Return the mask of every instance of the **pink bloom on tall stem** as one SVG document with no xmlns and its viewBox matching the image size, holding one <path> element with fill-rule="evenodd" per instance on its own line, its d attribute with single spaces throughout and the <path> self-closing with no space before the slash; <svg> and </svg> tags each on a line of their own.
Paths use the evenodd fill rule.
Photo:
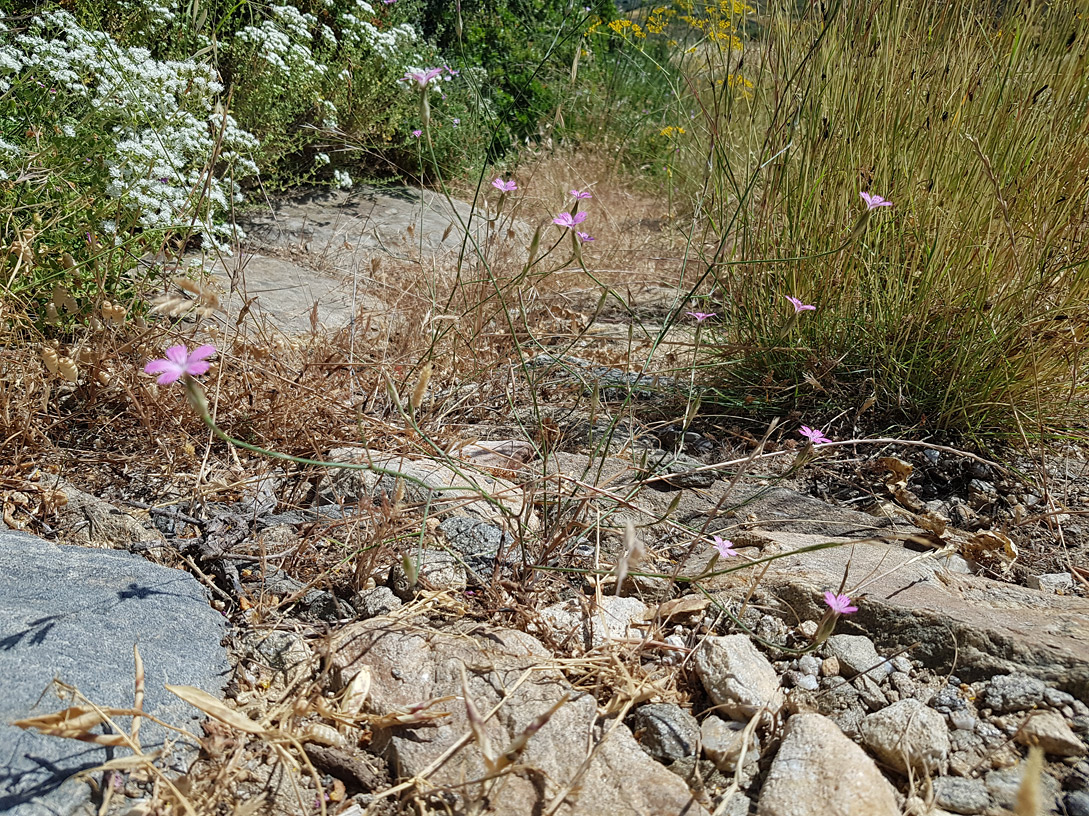
<svg viewBox="0 0 1089 816">
<path fill-rule="evenodd" d="M 851 605 L 851 600 L 846 594 L 837 594 L 827 590 L 824 594 L 824 599 L 826 604 L 833 613 L 837 614 L 850 614 L 858 611 L 858 607 Z"/>
<path fill-rule="evenodd" d="M 588 214 L 584 212 L 580 212 L 572 216 L 569 212 L 564 212 L 553 219 L 553 223 L 562 227 L 569 228 L 573 228 L 583 222 Z"/>
<path fill-rule="evenodd" d="M 686 315 L 692 317 L 699 323 L 701 323 L 708 319 L 716 316 L 716 313 L 692 312 L 686 312 Z"/>
<path fill-rule="evenodd" d="M 891 201 L 886 200 L 881 196 L 877 194 L 871 194 L 867 192 L 861 192 L 860 195 L 864 201 L 869 212 L 880 207 L 889 207 L 893 206 Z"/>
<path fill-rule="evenodd" d="M 418 129 L 412 131 L 412 135 L 416 138 L 418 138 L 422 136 L 422 130 Z"/>
<path fill-rule="evenodd" d="M 161 385 L 165 385 L 173 383 L 185 376 L 197 376 L 205 374 L 210 369 L 210 363 L 204 359 L 216 353 L 216 348 L 211 345 L 203 345 L 196 348 L 193 352 L 189 353 L 186 346 L 181 344 L 168 348 L 165 353 L 167 358 L 152 360 L 145 366 L 144 371 L 148 374 L 158 374 L 157 383 Z"/>
<path fill-rule="evenodd" d="M 409 82 L 414 81 L 421 90 L 427 87 L 431 80 L 438 76 L 442 73 L 443 69 L 439 67 L 437 68 L 432 68 L 414 72 L 407 72 L 399 81 Z"/>
<path fill-rule="evenodd" d="M 572 196 L 577 200 L 590 199 L 594 196 L 588 191 L 582 191 L 575 189 L 569 191 L 571 196 Z"/>
<path fill-rule="evenodd" d="M 803 425 L 798 432 L 805 437 L 814 445 L 818 445 L 832 442 L 832 440 L 826 437 L 820 429 L 815 429 Z"/>
<path fill-rule="evenodd" d="M 720 557 L 725 558 L 737 556 L 738 552 L 734 548 L 732 541 L 724 539 L 718 535 L 712 536 L 712 543 L 714 548 Z"/>
<path fill-rule="evenodd" d="M 786 298 L 793 306 L 796 314 L 804 311 L 815 310 L 817 306 L 803 303 L 799 298 L 791 296 L 786 296 Z"/>
<path fill-rule="evenodd" d="M 518 189 L 516 183 L 512 180 L 505 181 L 500 178 L 495 178 L 492 183 L 492 186 L 505 193 L 514 191 Z"/>
<path fill-rule="evenodd" d="M 591 242 L 595 240 L 595 238 L 587 233 L 581 231 L 577 231 L 577 235 L 582 242 Z"/>
</svg>

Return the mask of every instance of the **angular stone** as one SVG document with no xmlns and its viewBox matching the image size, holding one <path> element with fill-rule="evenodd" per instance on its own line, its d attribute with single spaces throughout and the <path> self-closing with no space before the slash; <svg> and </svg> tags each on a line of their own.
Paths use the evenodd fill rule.
<svg viewBox="0 0 1089 816">
<path fill-rule="evenodd" d="M 1063 757 L 1081 756 L 1086 753 L 1086 745 L 1073 732 L 1062 715 L 1056 711 L 1032 711 L 1015 736 L 1015 741 L 1026 746 L 1039 745 L 1046 754 Z"/>
<path fill-rule="evenodd" d="M 225 618 L 210 607 L 204 589 L 186 572 L 158 566 L 128 552 L 54 544 L 22 533 L 0 532 L 0 705 L 0 811 L 17 816 L 37 816 L 44 813 L 70 814 L 90 802 L 90 789 L 84 783 L 68 777 L 121 755 L 120 750 L 9 727 L 11 720 L 57 712 L 73 704 L 44 693 L 55 678 L 77 687 L 90 701 L 101 706 L 129 708 L 133 705 L 134 645 L 139 647 L 145 670 L 145 711 L 175 726 L 199 733 L 201 713 L 164 689 L 164 684 L 191 685 L 218 695 L 230 672 L 221 641 L 225 633 Z M 144 750 L 153 750 L 174 733 L 144 719 L 140 733 Z M 187 753 L 180 750 L 176 765 L 185 766 Z M 119 717 L 119 726 L 128 728 L 131 720 Z"/>
<path fill-rule="evenodd" d="M 727 773 L 735 772 L 744 747 L 746 763 L 758 760 L 759 743 L 754 730 L 747 741 L 744 739 L 745 723 L 737 722 L 729 722 L 710 714 L 700 725 L 700 734 L 703 751 L 706 757 L 713 762 L 718 770 Z"/>
<path fill-rule="evenodd" d="M 367 498 L 373 501 L 391 500 L 398 494 L 398 481 L 403 487 L 403 502 L 430 504 L 433 511 L 450 506 L 488 520 L 501 520 L 506 512 L 519 517 L 524 509 L 524 494 L 521 488 L 506 480 L 434 459 L 415 459 L 348 447 L 331 450 L 328 455 L 328 461 L 366 465 L 365 469 L 330 468 L 330 475 L 322 482 L 321 493 L 329 501 L 352 502 Z"/>
<path fill-rule="evenodd" d="M 891 665 L 878 654 L 872 640 L 866 636 L 842 634 L 837 634 L 830 637 L 824 647 L 829 656 L 837 658 L 840 668 L 840 672 L 844 677 L 852 678 L 863 672 L 878 682 L 892 671 Z"/>
<path fill-rule="evenodd" d="M 365 619 L 387 614 L 402 606 L 402 602 L 388 586 L 379 586 L 371 589 L 361 591 L 355 594 L 350 601 L 359 616 Z"/>
<path fill-rule="evenodd" d="M 1036 576 L 1029 576 L 1027 583 L 1031 588 L 1051 593 L 1060 594 L 1073 591 L 1073 577 L 1069 572 L 1063 573 L 1055 573 L 1043 574 Z"/>
<path fill-rule="evenodd" d="M 652 703 L 639 706 L 632 718 L 632 726 L 640 744 L 648 754 L 664 764 L 668 764 L 680 758 L 695 755 L 700 739 L 700 727 L 691 713 L 674 704 L 656 704 Z"/>
<path fill-rule="evenodd" d="M 543 715 L 568 697 L 530 738 L 518 762 L 536 772 L 504 776 L 502 785 L 464 783 L 489 776 L 478 742 L 471 740 L 427 776 L 432 785 L 449 785 L 450 808 L 456 812 L 469 802 L 480 802 L 486 785 L 491 812 L 504 814 L 543 813 L 561 795 L 567 799 L 557 812 L 563 816 L 601 816 L 607 814 L 707 816 L 681 779 L 644 753 L 626 725 L 600 720 L 594 696 L 574 690 L 551 664 L 551 657 L 537 640 L 523 633 L 470 624 L 448 633 L 416 628 L 410 623 L 380 619 L 349 624 L 334 636 L 330 648 L 335 679 L 343 686 L 365 667 L 373 676 L 367 708 L 377 716 L 403 712 L 418 704 L 450 696 L 433 710 L 450 714 L 420 726 L 392 729 L 389 750 L 393 765 L 405 779 L 424 771 L 465 735 L 472 733 L 462 696 L 463 672 L 470 698 L 482 718 L 495 711 L 482 727 L 494 757 L 506 749 Z"/>
<path fill-rule="evenodd" d="M 605 595 L 596 606 L 586 597 L 573 598 L 546 608 L 539 612 L 540 620 L 548 628 L 552 641 L 587 650 L 600 646 L 608 639 L 640 638 L 643 632 L 634 624 L 644 622 L 648 607 L 636 598 Z"/>
<path fill-rule="evenodd" d="M 863 743 L 883 763 L 904 774 L 914 771 L 932 774 L 943 768 L 948 762 L 950 746 L 947 722 L 943 716 L 914 698 L 909 698 L 895 703 L 882 710 L 869 715 L 863 720 L 861 728 Z"/>
<path fill-rule="evenodd" d="M 732 635 L 707 637 L 693 655 L 693 666 L 705 689 L 722 714 L 734 720 L 747 720 L 762 710 L 773 717 L 782 705 L 783 699 L 776 670 L 762 653 L 758 651 L 745 634 Z"/>
<path fill-rule="evenodd" d="M 935 803 L 940 807 L 953 813 L 962 814 L 979 814 L 984 812 L 990 804 L 990 798 L 985 784 L 982 780 L 976 779 L 949 777 L 940 777 L 934 781 Z"/>
<path fill-rule="evenodd" d="M 984 691 L 982 698 L 983 705 L 1000 714 L 1031 709 L 1042 703 L 1046 687 L 1044 681 L 1022 674 L 997 675 L 991 679 Z"/>
<path fill-rule="evenodd" d="M 894 788 L 884 777 L 872 760 L 831 721 L 819 714 L 796 714 L 787 720 L 781 746 L 770 768 L 759 797 L 757 812 L 759 816 L 900 816 Z"/>
<path fill-rule="evenodd" d="M 874 576 L 867 582 L 867 595 L 858 612 L 839 622 L 867 634 L 885 651 L 912 646 L 912 657 L 940 672 L 954 669 L 967 683 L 1017 671 L 1054 684 L 1084 700 L 1089 700 L 1089 600 L 1071 595 L 1054 595 L 973 575 L 952 574 L 897 543 L 870 542 L 856 543 L 850 539 L 775 530 L 759 530 L 757 534 L 785 552 L 838 540 L 842 546 L 789 555 L 773 562 L 760 585 L 770 599 L 781 603 L 784 615 L 818 618 L 823 614 L 822 592 L 839 586 L 844 574 Z"/>
</svg>

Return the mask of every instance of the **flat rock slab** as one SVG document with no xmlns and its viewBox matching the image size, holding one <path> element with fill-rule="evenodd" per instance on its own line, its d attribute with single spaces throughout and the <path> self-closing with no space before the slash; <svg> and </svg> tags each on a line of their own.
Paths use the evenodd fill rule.
<svg viewBox="0 0 1089 816">
<path fill-rule="evenodd" d="M 229 308 L 229 318 L 234 322 L 245 308 L 247 316 L 262 326 L 290 336 L 323 330 L 341 330 L 353 320 L 369 314 L 383 314 L 388 307 L 373 295 L 374 283 L 357 271 L 346 275 L 333 271 L 320 272 L 294 260 L 245 251 L 239 257 L 223 259 L 211 268 L 212 276 L 223 290 L 237 292 L 233 298 L 220 298 L 223 305 Z"/>
<path fill-rule="evenodd" d="M 480 803 L 482 814 L 529 814 L 554 812 L 560 816 L 602 816 L 607 813 L 634 816 L 706 816 L 706 810 L 694 801 L 684 781 L 648 756 L 635 740 L 627 726 L 599 717 L 594 697 L 574 690 L 564 679 L 540 643 L 524 633 L 481 626 L 468 627 L 460 632 L 428 631 L 388 619 L 378 618 L 347 626 L 336 635 L 329 651 L 342 684 L 366 668 L 372 675 L 368 708 L 379 715 L 405 711 L 417 704 L 452 696 L 429 710 L 449 712 L 449 716 L 421 726 L 393 729 L 388 746 L 401 778 L 428 772 L 422 789 L 449 788 L 435 792 L 454 812 L 463 809 L 453 801 Z M 485 734 L 493 757 L 507 750 L 538 719 L 569 694 L 569 698 L 529 740 L 517 763 L 519 770 L 488 782 L 472 782 L 489 777 L 479 742 L 471 738 L 443 764 L 429 772 L 434 761 L 471 732 L 462 689 L 463 672 L 469 695 L 482 719 L 495 712 L 479 729 Z M 562 799 L 555 812 L 548 809 Z"/>
<path fill-rule="evenodd" d="M 823 614 L 822 592 L 837 589 L 846 573 L 846 586 L 860 611 L 840 620 L 837 632 L 866 634 L 887 651 L 912 645 L 911 654 L 933 667 L 954 672 L 968 681 L 1021 671 L 1089 701 L 1089 602 L 1073 596 L 1061 596 L 944 569 L 940 560 L 889 542 L 854 543 L 826 536 L 759 530 L 758 535 L 773 542 L 782 552 L 829 541 L 841 541 L 843 546 L 786 556 L 773 562 L 760 587 L 785 603 L 796 614 L 816 620 Z"/>
<path fill-rule="evenodd" d="M 243 214 L 238 221 L 247 234 L 247 244 L 256 247 L 303 250 L 314 264 L 323 268 L 351 269 L 367 261 L 378 252 L 409 258 L 418 257 L 421 253 L 456 252 L 462 245 L 465 225 L 470 225 L 477 240 L 484 240 L 486 223 L 481 210 L 456 199 L 451 202 L 439 193 L 406 187 L 379 190 L 362 186 L 349 192 L 312 191 L 277 202 L 273 208 Z M 525 239 L 532 231 L 521 222 L 513 224 L 515 236 Z M 509 241 L 505 220 L 496 240 Z"/>
<path fill-rule="evenodd" d="M 203 588 L 187 573 L 155 565 L 129 552 L 57 545 L 23 533 L 0 531 L 0 696 L 0 813 L 35 816 L 90 812 L 88 785 L 67 778 L 128 751 L 42 735 L 10 726 L 10 721 L 66 709 L 70 703 L 46 692 L 54 678 L 77 687 L 90 701 L 103 706 L 130 708 L 133 703 L 134 669 L 133 645 L 137 643 L 144 663 L 146 693 L 144 710 L 174 725 L 193 731 L 199 713 L 163 688 L 164 684 L 193 685 L 218 695 L 229 671 L 225 651 L 219 644 L 225 633 L 224 619 L 209 606 Z M 148 749 L 162 743 L 166 730 L 146 720 L 141 725 L 141 744 Z M 119 724 L 126 729 L 131 722 L 124 717 Z"/>
</svg>

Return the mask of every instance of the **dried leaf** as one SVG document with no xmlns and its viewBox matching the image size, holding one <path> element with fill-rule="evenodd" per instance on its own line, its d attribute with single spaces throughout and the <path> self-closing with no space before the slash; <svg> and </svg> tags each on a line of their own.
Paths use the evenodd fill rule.
<svg viewBox="0 0 1089 816">
<path fill-rule="evenodd" d="M 703 611 L 711 604 L 707 597 L 700 595 L 689 595 L 684 597 L 664 602 L 659 605 L 656 610 L 649 613 L 645 620 L 652 620 L 659 617 L 664 620 L 677 616 L 688 615 Z"/>
<path fill-rule="evenodd" d="M 367 667 L 362 667 L 358 673 L 353 677 L 344 692 L 341 710 L 346 717 L 355 717 L 361 712 L 368 696 L 371 686 L 371 673 Z"/>
<path fill-rule="evenodd" d="M 927 512 L 918 514 L 914 517 L 913 522 L 915 525 L 938 536 L 942 536 L 946 531 L 948 523 L 948 519 L 935 512 L 927 510 Z"/>
<path fill-rule="evenodd" d="M 1018 550 L 1012 540 L 1004 534 L 996 531 L 979 531 L 971 536 L 962 547 L 962 555 L 976 561 L 983 561 L 989 558 L 997 558 L 1012 563 L 1018 556 Z"/>
<path fill-rule="evenodd" d="M 10 724 L 25 730 L 33 729 L 44 735 L 78 740 L 108 746 L 118 746 L 127 744 L 126 736 L 120 734 L 93 734 L 91 730 L 105 722 L 106 717 L 121 716 L 131 712 L 126 709 L 95 708 L 88 706 L 72 706 L 61 711 L 15 721 Z"/>
<path fill-rule="evenodd" d="M 896 457 L 889 456 L 877 459 L 877 464 L 889 471 L 891 474 L 885 477 L 885 484 L 893 491 L 898 488 L 903 489 L 907 489 L 907 483 L 913 471 L 913 466 Z"/>
<path fill-rule="evenodd" d="M 165 685 L 165 689 L 214 719 L 248 733 L 255 734 L 264 734 L 266 729 L 243 713 L 230 708 L 220 700 L 198 688 L 190 686 L 181 686 Z"/>
</svg>

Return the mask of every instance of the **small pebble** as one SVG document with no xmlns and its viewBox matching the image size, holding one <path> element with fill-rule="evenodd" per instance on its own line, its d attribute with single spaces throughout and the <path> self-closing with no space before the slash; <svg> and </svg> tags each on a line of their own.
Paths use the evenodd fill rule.
<svg viewBox="0 0 1089 816">
<path fill-rule="evenodd" d="M 796 683 L 796 687 L 810 691 L 817 691 L 819 688 L 819 682 L 816 676 L 805 674 L 800 674 Z"/>
<path fill-rule="evenodd" d="M 840 664 L 837 657 L 832 656 L 823 660 L 820 667 L 820 673 L 822 677 L 838 677 L 840 674 Z"/>
<path fill-rule="evenodd" d="M 986 810 L 990 803 L 990 798 L 985 783 L 978 779 L 966 779 L 951 777 L 940 777 L 934 783 L 935 803 L 940 807 L 958 814 L 978 814 Z"/>
<path fill-rule="evenodd" d="M 802 623 L 798 626 L 798 630 L 801 635 L 807 639 L 811 639 L 816 635 L 818 628 L 817 622 L 809 620 Z"/>
<path fill-rule="evenodd" d="M 914 696 L 916 689 L 916 683 L 905 673 L 898 671 L 894 671 L 889 677 L 889 681 L 892 687 L 898 691 L 903 696 Z"/>
<path fill-rule="evenodd" d="M 912 672 L 913 668 L 911 661 L 904 655 L 898 655 L 890 660 L 890 663 L 894 671 L 909 675 Z"/>
<path fill-rule="evenodd" d="M 820 670 L 822 661 L 817 656 L 810 654 L 806 654 L 799 658 L 797 662 L 799 671 L 808 675 L 817 676 Z"/>
<path fill-rule="evenodd" d="M 974 730 L 978 721 L 976 717 L 966 710 L 958 710 L 950 713 L 949 718 L 951 724 L 956 730 L 970 731 Z"/>
<path fill-rule="evenodd" d="M 943 687 L 930 701 L 930 706 L 939 712 L 948 714 L 954 711 L 965 709 L 967 705 L 965 701 L 961 696 L 959 689 L 951 685 Z"/>
<path fill-rule="evenodd" d="M 1072 706 L 1075 699 L 1072 695 L 1052 687 L 1046 687 L 1043 693 L 1043 700 L 1045 704 L 1052 708 L 1059 709 L 1066 707 Z"/>
</svg>

